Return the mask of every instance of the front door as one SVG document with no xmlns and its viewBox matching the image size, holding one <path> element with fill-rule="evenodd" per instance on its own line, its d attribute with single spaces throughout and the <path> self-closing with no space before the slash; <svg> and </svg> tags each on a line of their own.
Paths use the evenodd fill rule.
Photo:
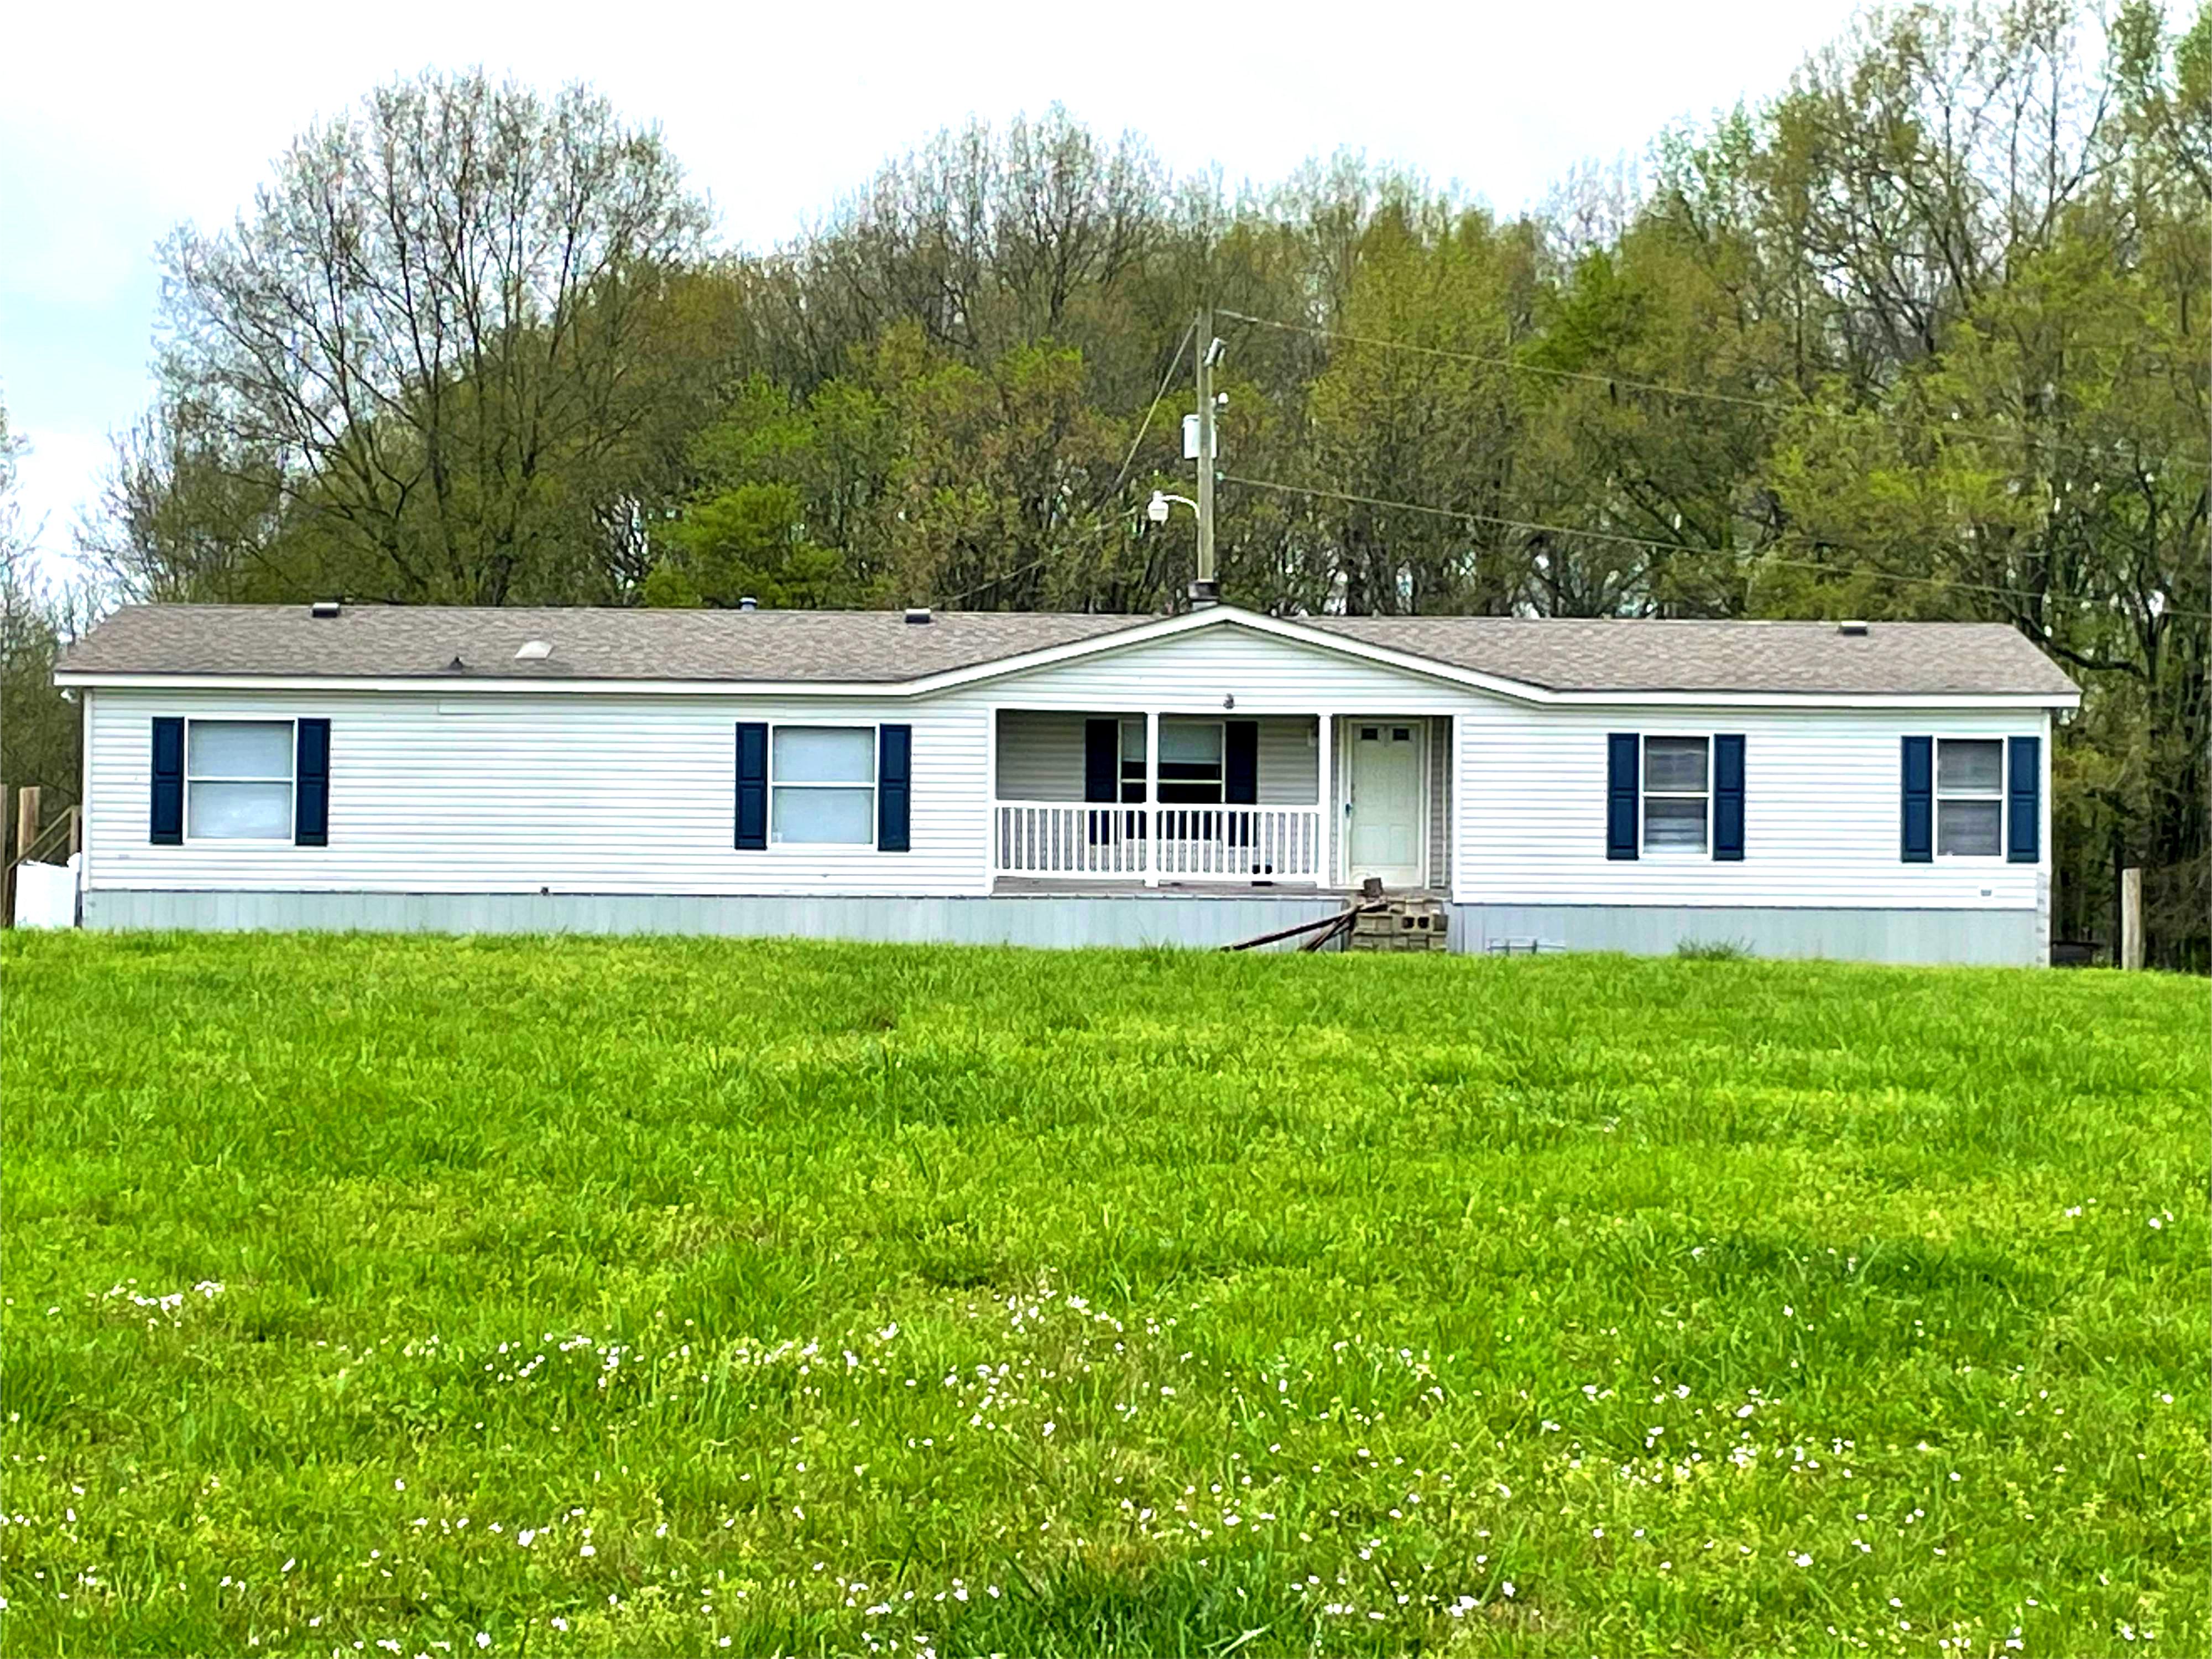
<svg viewBox="0 0 2212 1659">
<path fill-rule="evenodd" d="M 1421 720 L 1355 719 L 1346 720 L 1347 878 L 1353 885 L 1371 876 L 1394 889 L 1425 885 L 1424 824 L 1425 726 Z"/>
</svg>

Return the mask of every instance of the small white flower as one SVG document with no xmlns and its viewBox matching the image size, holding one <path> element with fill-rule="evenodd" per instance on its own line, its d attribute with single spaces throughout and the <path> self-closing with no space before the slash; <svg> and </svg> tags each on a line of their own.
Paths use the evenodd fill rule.
<svg viewBox="0 0 2212 1659">
<path fill-rule="evenodd" d="M 480 1650 L 489 1649 L 493 1640 L 487 1632 L 478 1632 L 475 1638 L 476 1645 Z"/>
<path fill-rule="evenodd" d="M 1794 1564 L 1802 1568 L 1808 1567 L 1813 1564 L 1813 1559 L 1809 1553 L 1800 1553 L 1793 1557 Z"/>
<path fill-rule="evenodd" d="M 596 1553 L 595 1547 L 588 1541 L 580 1546 L 579 1552 L 580 1557 L 589 1558 L 595 1556 Z"/>
<path fill-rule="evenodd" d="M 1500 1587 L 1502 1595 L 1508 1598 L 1513 1597 L 1516 1594 L 1516 1587 L 1511 1581 L 1505 1581 Z"/>
</svg>

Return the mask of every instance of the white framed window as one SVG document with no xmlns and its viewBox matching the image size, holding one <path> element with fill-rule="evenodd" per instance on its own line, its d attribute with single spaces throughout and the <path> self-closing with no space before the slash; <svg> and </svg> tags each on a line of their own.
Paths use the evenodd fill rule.
<svg viewBox="0 0 2212 1659">
<path fill-rule="evenodd" d="M 1146 721 L 1141 718 L 1123 720 L 1120 724 L 1119 775 L 1120 799 L 1125 804 L 1144 803 L 1146 775 Z"/>
<path fill-rule="evenodd" d="M 1219 805 L 1224 799 L 1225 728 L 1221 720 L 1163 720 L 1160 724 L 1159 795 L 1163 805 Z"/>
<path fill-rule="evenodd" d="M 1936 761 L 1936 853 L 1939 857 L 1996 858 L 2003 857 L 2005 744 L 2001 738 L 1937 738 Z"/>
<path fill-rule="evenodd" d="M 1224 798 L 1225 729 L 1222 721 L 1164 716 L 1160 723 L 1159 793 L 1162 805 L 1219 805 Z M 1127 805 L 1145 801 L 1146 723 L 1140 718 L 1121 721 L 1120 757 L 1121 799 Z"/>
<path fill-rule="evenodd" d="M 769 844 L 873 846 L 876 839 L 877 730 L 873 726 L 775 725 L 770 731 L 769 778 L 770 799 Z"/>
<path fill-rule="evenodd" d="M 295 729 L 291 720 L 187 720 L 185 738 L 185 841 L 291 842 L 294 832 Z"/>
<path fill-rule="evenodd" d="M 1705 854 L 1708 849 L 1711 809 L 1711 740 L 1709 737 L 1647 736 L 1644 738 L 1641 814 L 1643 849 L 1655 853 Z"/>
</svg>

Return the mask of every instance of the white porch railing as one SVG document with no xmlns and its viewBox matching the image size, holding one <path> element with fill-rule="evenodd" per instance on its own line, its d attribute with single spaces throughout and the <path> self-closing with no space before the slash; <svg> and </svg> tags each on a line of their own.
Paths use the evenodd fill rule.
<svg viewBox="0 0 2212 1659">
<path fill-rule="evenodd" d="M 1005 875 L 1114 878 L 1150 878 L 1234 882 L 1321 882 L 1322 815 L 1318 805 L 1109 805 L 1083 803 L 1001 801 L 996 803 L 993 846 L 994 872 Z"/>
</svg>

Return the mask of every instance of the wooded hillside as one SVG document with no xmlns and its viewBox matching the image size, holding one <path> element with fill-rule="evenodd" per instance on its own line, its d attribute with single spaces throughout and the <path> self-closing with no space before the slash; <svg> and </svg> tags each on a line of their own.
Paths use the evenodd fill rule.
<svg viewBox="0 0 2212 1659">
<path fill-rule="evenodd" d="M 2087 689 L 2057 748 L 2057 933 L 2110 939 L 2119 869 L 2144 865 L 2153 957 L 2200 967 L 2212 957 L 2206 805 L 2212 596 L 2206 557 L 2212 182 L 2212 7 L 2176 28 L 2139 0 L 2104 26 L 2057 0 L 1874 12 L 1766 104 L 1658 136 L 1641 163 L 1583 170 L 1520 217 L 1341 157 L 1265 190 L 1170 175 L 1138 137 L 1105 138 L 1054 111 L 1004 129 L 948 130 L 893 161 L 810 234 L 767 254 L 725 252 L 664 143 L 580 88 L 549 97 L 465 76 L 397 84 L 296 141 L 235 227 L 180 229 L 167 246 L 161 399 L 125 437 L 83 551 L 118 590 L 175 599 L 597 604 L 1172 608 L 1192 571 L 1188 521 L 1150 526 L 1141 508 L 1154 487 L 1179 488 L 1194 313 L 1212 304 L 1226 343 L 1220 574 L 1235 603 L 1280 611 L 2001 619 L 2037 640 Z M 66 783 L 71 767 L 19 756 L 13 737 L 0 770 Z M 35 693 L 11 665 L 10 708 Z"/>
</svg>

